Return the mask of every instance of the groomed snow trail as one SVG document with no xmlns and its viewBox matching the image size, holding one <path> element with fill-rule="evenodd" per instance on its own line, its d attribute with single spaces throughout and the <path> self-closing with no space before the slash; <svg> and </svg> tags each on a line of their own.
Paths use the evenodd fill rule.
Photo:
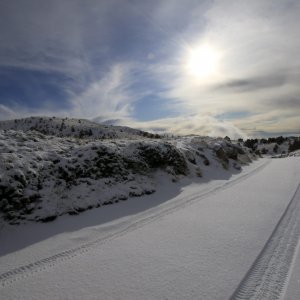
<svg viewBox="0 0 300 300">
<path fill-rule="evenodd" d="M 64 299 L 81 300 L 121 300 L 160 299 L 185 300 L 201 299 L 206 300 L 281 299 L 286 295 L 300 295 L 299 285 L 290 284 L 289 278 L 298 278 L 294 266 L 299 235 L 300 209 L 300 189 L 299 185 L 300 171 L 300 158 L 270 159 L 267 164 L 262 161 L 228 181 L 221 181 L 200 185 L 192 183 L 184 187 L 172 198 L 148 209 L 111 222 L 81 228 L 73 232 L 68 230 L 59 235 L 54 235 L 23 248 L 0 257 L 0 268 L 2 272 L 0 279 L 0 298 L 7 300 L 56 300 Z M 121 204 L 118 209 L 126 209 L 126 205 L 131 205 L 129 201 Z M 85 215 L 80 216 L 75 219 L 79 221 Z M 93 212 L 89 211 L 86 215 L 91 216 Z M 16 235 L 12 234 L 12 242 Z"/>
<path fill-rule="evenodd" d="M 282 298 L 282 292 L 285 286 L 287 277 L 298 245 L 300 233 L 300 183 L 294 195 L 272 234 L 259 255 L 250 269 L 231 298 L 233 300 L 251 299 L 255 300 L 266 299 L 273 300 Z"/>
<path fill-rule="evenodd" d="M 201 194 L 197 194 L 192 197 L 169 206 L 153 214 L 149 214 L 145 217 L 140 219 L 126 227 L 93 241 L 86 243 L 75 248 L 60 252 L 54 255 L 11 270 L 0 275 L 0 288 L 11 284 L 20 279 L 25 278 L 45 270 L 65 261 L 87 252 L 93 247 L 101 245 L 108 241 L 121 236 L 140 227 L 176 211 L 195 201 L 198 201 L 202 198 L 238 183 L 243 180 L 244 180 L 258 172 L 267 166 L 271 161 L 267 161 L 250 172 L 242 175 L 237 178 Z"/>
</svg>

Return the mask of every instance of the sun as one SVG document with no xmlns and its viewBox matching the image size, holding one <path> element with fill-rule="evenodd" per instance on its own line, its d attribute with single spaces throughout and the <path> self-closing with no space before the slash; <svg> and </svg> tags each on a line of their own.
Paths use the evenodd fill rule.
<svg viewBox="0 0 300 300">
<path fill-rule="evenodd" d="M 186 68 L 189 74 L 193 75 L 199 78 L 207 78 L 212 76 L 217 73 L 219 62 L 220 56 L 217 50 L 212 47 L 208 45 L 203 45 L 198 47 L 190 49 L 187 56 L 186 62 Z"/>
</svg>

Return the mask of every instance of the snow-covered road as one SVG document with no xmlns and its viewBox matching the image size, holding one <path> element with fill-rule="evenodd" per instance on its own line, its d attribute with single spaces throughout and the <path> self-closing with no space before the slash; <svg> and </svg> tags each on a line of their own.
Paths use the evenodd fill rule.
<svg viewBox="0 0 300 300">
<path fill-rule="evenodd" d="M 1 243 L 6 243 L 1 252 L 0 263 L 0 298 L 7 299 L 183 299 L 275 299 L 285 298 L 292 299 L 293 295 L 300 295 L 300 289 L 297 283 L 299 272 L 299 260 L 295 255 L 299 238 L 300 207 L 299 202 L 300 157 L 292 157 L 283 159 L 261 160 L 246 168 L 241 174 L 232 176 L 231 180 L 220 180 L 200 185 L 195 183 L 173 186 L 176 192 L 168 190 L 167 186 L 155 195 L 88 212 L 80 216 L 63 218 L 51 224 L 38 224 L 14 231 L 5 231 L 0 235 Z M 22 241 L 21 236 L 30 237 L 31 243 Z M 40 230 L 51 232 L 45 237 Z M 167 197 L 167 201 L 160 201 L 159 197 Z M 87 226 L 74 224 L 74 220 Z M 97 217 L 103 221 L 97 223 Z"/>
</svg>

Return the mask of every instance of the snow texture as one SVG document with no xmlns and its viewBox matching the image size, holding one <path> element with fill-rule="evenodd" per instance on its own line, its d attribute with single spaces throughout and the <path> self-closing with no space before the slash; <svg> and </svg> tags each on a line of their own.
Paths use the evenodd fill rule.
<svg viewBox="0 0 300 300">
<path fill-rule="evenodd" d="M 154 175 L 159 169 L 167 174 L 171 183 L 179 180 L 185 176 L 189 176 L 194 178 L 201 177 L 205 180 L 216 179 L 223 176 L 228 177 L 233 173 L 240 172 L 241 166 L 256 158 L 248 149 L 237 143 L 222 139 L 204 137 L 160 138 L 154 135 L 128 128 L 101 125 L 82 120 L 50 118 L 34 118 L 0 122 L 0 181 L 0 220 L 4 224 L 19 224 L 30 221 L 49 222 L 62 215 L 67 214 L 75 215 L 85 210 L 126 200 L 131 197 L 139 197 L 156 191 L 157 182 Z M 88 134 L 80 136 L 81 130 Z M 93 131 L 91 135 L 87 133 Z"/>
<path fill-rule="evenodd" d="M 268 140 L 232 141 L 228 138 L 214 138 L 194 136 L 167 138 L 129 128 L 100 125 L 84 120 L 52 118 L 31 118 L 0 122 L 0 294 L 3 299 L 199 299 L 299 299 L 300 256 L 299 246 L 300 224 L 300 153 L 298 149 L 299 138 L 277 138 Z"/>
<path fill-rule="evenodd" d="M 255 286 L 263 287 L 265 298 L 256 293 L 250 293 L 251 297 L 241 295 L 238 299 L 282 299 L 286 296 L 299 295 L 299 286 L 287 280 L 297 278 L 297 252 L 299 217 L 299 191 L 300 165 L 299 156 L 273 160 L 264 158 L 244 168 L 243 172 L 233 175 L 230 179 L 216 180 L 201 184 L 187 178 L 171 187 L 165 184 L 167 179 L 164 171 L 156 175 L 162 180 L 162 185 L 155 194 L 129 200 L 120 204 L 120 216 L 116 215 L 116 205 L 89 211 L 77 216 L 65 216 L 51 223 L 41 224 L 33 223 L 22 226 L 4 228 L 1 240 L 12 243 L 18 243 L 17 238 L 27 234 L 40 234 L 40 240 L 9 252 L 0 257 L 1 270 L 0 281 L 1 296 L 6 299 L 229 299 L 243 284 L 245 277 L 249 282 L 249 275 L 254 266 L 261 265 L 263 271 L 259 268 L 254 278 Z M 50 233 L 47 237 L 42 238 L 40 231 Z M 104 214 L 108 218 L 106 222 L 100 222 Z M 278 284 L 282 287 L 272 293 Z M 136 211 L 136 205 L 141 205 L 140 210 Z M 55 226 L 58 232 L 51 232 Z M 257 264 L 262 258 L 263 264 Z"/>
<path fill-rule="evenodd" d="M 258 155 L 270 156 L 274 158 L 280 158 L 288 156 L 289 154 L 294 155 L 292 154 L 300 149 L 300 137 L 294 136 L 286 137 L 278 136 L 280 137 L 273 138 L 263 139 L 265 138 L 259 139 L 250 139 L 246 140 L 243 144 L 254 152 Z"/>
</svg>

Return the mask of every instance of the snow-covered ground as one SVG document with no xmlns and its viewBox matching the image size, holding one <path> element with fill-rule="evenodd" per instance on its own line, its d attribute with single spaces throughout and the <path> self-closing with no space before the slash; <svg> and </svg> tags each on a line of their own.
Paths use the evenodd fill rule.
<svg viewBox="0 0 300 300">
<path fill-rule="evenodd" d="M 18 131 L 37 131 L 43 134 L 64 137 L 71 137 L 80 138 L 85 137 L 105 139 L 116 138 L 126 138 L 149 137 L 154 137 L 155 135 L 139 130 L 123 126 L 115 126 L 99 124 L 85 119 L 64 118 L 60 118 L 53 116 L 55 117 L 32 117 L 20 119 L 16 119 L 4 121 L 0 121 L 0 130 L 8 130 L 10 129 Z"/>
<path fill-rule="evenodd" d="M 185 177 L 201 178 L 206 181 L 218 178 L 228 178 L 233 174 L 241 171 L 241 166 L 256 158 L 255 154 L 251 154 L 249 149 L 239 144 L 220 138 L 199 137 L 163 138 L 150 138 L 151 134 L 145 133 L 129 128 L 122 128 L 111 126 L 106 129 L 101 125 L 82 120 L 69 119 L 29 118 L 20 120 L 0 122 L 0 225 L 11 224 L 17 225 L 28 222 L 48 222 L 66 214 L 76 215 L 86 210 L 126 200 L 131 197 L 139 197 L 145 194 L 150 194 L 156 191 L 157 182 L 154 175 L 157 170 L 162 170 L 169 179 L 168 185 Z M 93 135 L 79 137 L 75 133 L 81 130 L 86 131 L 93 130 Z M 99 139 L 99 132 L 108 136 L 107 129 L 113 138 Z M 56 122 L 64 125 L 62 130 L 56 128 Z M 75 128 L 73 134 L 71 128 Z"/>
<path fill-rule="evenodd" d="M 257 139 L 248 139 L 244 141 L 244 145 L 250 149 L 258 154 L 278 158 L 287 156 L 291 153 L 300 149 L 300 136 L 290 136 L 286 137 L 280 136 L 266 139 L 265 138 Z"/>
<path fill-rule="evenodd" d="M 64 216 L 50 223 L 30 223 L 23 226 L 4 227 L 0 234 L 0 270 L 0 299 L 172 299 L 255 299 L 294 299 L 298 299 L 300 288 L 298 283 L 300 259 L 296 257 L 300 222 L 300 192 L 298 187 L 300 175 L 300 156 L 278 159 L 261 159 L 243 168 L 242 172 L 205 181 L 201 178 L 186 177 L 172 185 L 162 170 L 155 174 L 160 185 L 154 194 L 91 210 L 76 216 Z"/>
</svg>

